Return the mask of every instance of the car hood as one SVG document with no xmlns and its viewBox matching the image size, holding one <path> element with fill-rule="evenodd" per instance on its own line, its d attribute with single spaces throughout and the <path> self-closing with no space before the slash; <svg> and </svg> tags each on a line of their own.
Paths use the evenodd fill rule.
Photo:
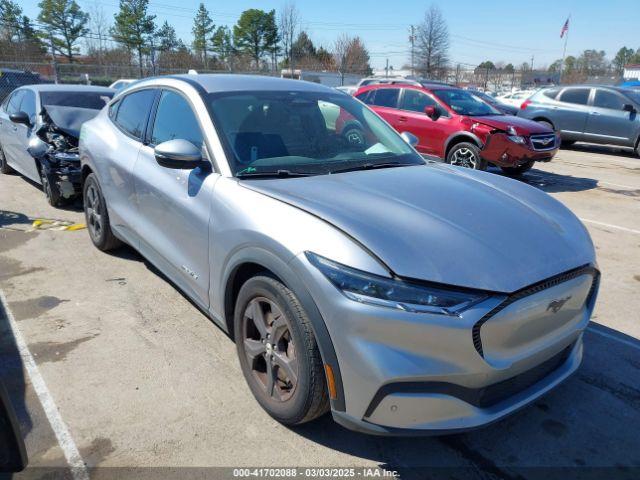
<svg viewBox="0 0 640 480">
<path fill-rule="evenodd" d="M 241 185 L 302 209 L 332 224 L 362 244 L 375 255 L 395 274 L 401 277 L 424 280 L 500 292 L 511 292 L 570 269 L 595 262 L 593 244 L 584 226 L 566 207 L 545 193 L 518 181 L 492 174 L 438 164 L 363 171 L 299 178 L 259 180 L 241 180 Z"/>
<path fill-rule="evenodd" d="M 481 123 L 495 129 L 506 130 L 509 126 L 513 127 L 518 135 L 545 134 L 550 134 L 554 132 L 547 127 L 537 122 L 527 119 L 510 115 L 506 116 L 496 115 L 498 116 L 478 116 L 470 117 L 474 122 Z"/>
<path fill-rule="evenodd" d="M 65 133 L 77 139 L 79 138 L 81 128 L 83 123 L 97 116 L 100 110 L 84 108 L 52 105 L 45 105 L 44 107 L 49 117 L 55 126 Z"/>
</svg>

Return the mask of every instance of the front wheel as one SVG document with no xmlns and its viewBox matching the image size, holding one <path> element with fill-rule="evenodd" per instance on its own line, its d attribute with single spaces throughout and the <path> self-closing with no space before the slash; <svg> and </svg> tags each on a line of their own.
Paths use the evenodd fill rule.
<svg viewBox="0 0 640 480">
<path fill-rule="evenodd" d="M 106 251 L 119 247 L 122 243 L 113 233 L 110 227 L 110 223 L 106 203 L 102 194 L 101 189 L 95 174 L 90 173 L 85 180 L 83 190 L 83 198 L 85 218 L 90 237 L 93 243 L 99 250 Z"/>
<path fill-rule="evenodd" d="M 13 172 L 13 170 L 8 164 L 3 150 L 1 146 L 0 147 L 0 173 L 5 174 L 9 174 Z"/>
<path fill-rule="evenodd" d="M 276 279 L 263 275 L 250 278 L 241 288 L 236 301 L 234 320 L 235 341 L 242 371 L 254 396 L 266 412 L 279 422 L 286 425 L 296 425 L 310 421 L 324 414 L 329 408 L 326 380 L 320 353 L 308 317 L 293 292 Z"/>
<path fill-rule="evenodd" d="M 528 162 L 516 167 L 501 167 L 501 169 L 506 175 L 511 176 L 518 176 L 523 174 L 531 169 L 534 165 L 534 161 L 530 161 Z"/>
<path fill-rule="evenodd" d="M 450 149 L 445 159 L 446 163 L 457 166 L 479 170 L 486 170 L 487 166 L 487 161 L 481 158 L 480 154 L 480 150 L 478 146 L 469 142 L 463 142 L 455 145 Z"/>
<path fill-rule="evenodd" d="M 61 206 L 65 203 L 59 189 L 56 184 L 52 182 L 50 178 L 45 172 L 43 166 L 40 169 L 40 175 L 42 187 L 48 203 L 53 207 L 57 207 Z"/>
</svg>

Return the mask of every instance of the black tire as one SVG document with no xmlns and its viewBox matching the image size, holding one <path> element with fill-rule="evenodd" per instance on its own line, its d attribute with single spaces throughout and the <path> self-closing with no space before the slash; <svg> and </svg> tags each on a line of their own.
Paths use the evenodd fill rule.
<svg viewBox="0 0 640 480">
<path fill-rule="evenodd" d="M 501 169 L 506 175 L 511 176 L 519 176 L 530 170 L 533 166 L 535 162 L 531 161 L 516 167 L 501 167 Z"/>
<path fill-rule="evenodd" d="M 3 150 L 1 146 L 0 147 L 0 173 L 5 174 L 10 174 L 14 171 L 13 170 L 8 164 Z"/>
<path fill-rule="evenodd" d="M 321 357 L 309 319 L 294 293 L 276 279 L 264 274 L 249 279 L 241 288 L 236 301 L 234 319 L 235 340 L 241 367 L 246 380 L 256 400 L 269 415 L 282 424 L 291 426 L 314 420 L 328 411 L 329 406 L 327 385 Z M 294 374 L 288 374 L 287 369 L 280 366 L 286 363 Z M 259 325 L 264 326 L 264 331 L 260 330 Z M 270 384 L 268 378 L 274 379 Z"/>
<path fill-rule="evenodd" d="M 636 145 L 636 147 L 635 152 L 638 157 L 640 157 L 640 139 Z"/>
<path fill-rule="evenodd" d="M 102 194 L 100 186 L 95 174 L 91 173 L 86 177 L 83 187 L 83 200 L 86 224 L 91 239 L 93 243 L 99 250 L 108 251 L 116 248 L 122 245 L 122 241 L 115 237 L 110 227 L 108 212 L 105 200 Z"/>
<path fill-rule="evenodd" d="M 547 127 L 553 131 L 555 132 L 555 128 L 553 124 L 550 122 L 546 120 L 537 120 L 536 122 Z"/>
<path fill-rule="evenodd" d="M 49 177 L 45 173 L 41 166 L 39 169 L 41 181 L 43 192 L 49 204 L 54 207 L 59 207 L 65 204 L 65 200 L 62 196 L 57 186 L 51 182 Z"/>
<path fill-rule="evenodd" d="M 486 170 L 487 166 L 487 161 L 480 156 L 480 149 L 476 144 L 469 142 L 461 142 L 452 146 L 448 152 L 446 157 L 445 162 L 449 164 L 478 170 Z"/>
</svg>

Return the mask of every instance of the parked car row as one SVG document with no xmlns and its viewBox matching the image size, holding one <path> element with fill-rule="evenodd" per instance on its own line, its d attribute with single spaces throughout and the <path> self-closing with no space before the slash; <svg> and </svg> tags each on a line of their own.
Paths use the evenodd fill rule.
<svg viewBox="0 0 640 480">
<path fill-rule="evenodd" d="M 489 424 L 538 399 L 577 370 L 582 358 L 582 335 L 595 305 L 599 278 L 593 244 L 584 226 L 566 207 L 538 189 L 505 177 L 425 160 L 410 144 L 424 150 L 442 148 L 422 134 L 421 117 L 443 125 L 439 140 L 463 136 L 477 163 L 482 161 L 481 151 L 498 164 L 517 151 L 529 160 L 555 152 L 555 133 L 536 122 L 503 116 L 471 93 L 446 86 L 384 85 L 365 87 L 359 93 L 380 115 L 352 97 L 320 85 L 292 80 L 236 75 L 187 75 L 143 80 L 123 90 L 81 128 L 78 146 L 85 218 L 92 243 L 105 252 L 126 243 L 137 250 L 235 340 L 241 369 L 257 402 L 276 420 L 290 426 L 310 421 L 330 411 L 335 420 L 351 429 L 378 434 L 448 433 Z M 542 153 L 529 146 L 540 131 L 554 139 L 553 149 Z M 473 158 L 456 141 L 446 155 L 460 164 Z M 394 129 L 384 119 L 400 113 L 407 118 Z M 0 132 L 2 146 L 9 136 Z"/>
</svg>

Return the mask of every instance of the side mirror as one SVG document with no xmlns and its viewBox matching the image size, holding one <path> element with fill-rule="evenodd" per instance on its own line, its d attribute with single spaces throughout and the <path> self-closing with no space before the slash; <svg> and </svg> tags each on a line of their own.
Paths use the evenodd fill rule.
<svg viewBox="0 0 640 480">
<path fill-rule="evenodd" d="M 626 111 L 632 113 L 636 113 L 637 111 L 635 107 L 633 105 L 629 104 L 624 104 L 623 107 L 623 111 Z"/>
<path fill-rule="evenodd" d="M 21 111 L 14 113 L 10 114 L 9 119 L 14 123 L 27 125 L 25 126 L 30 127 L 32 126 L 31 121 L 29 116 L 26 112 L 22 111 Z"/>
<path fill-rule="evenodd" d="M 424 112 L 428 117 L 435 121 L 436 120 L 438 119 L 440 115 L 438 109 L 434 106 L 429 106 L 425 107 Z"/>
<path fill-rule="evenodd" d="M 417 146 L 418 142 L 419 142 L 419 138 L 411 133 L 405 131 L 400 134 L 400 135 L 404 141 L 413 147 Z"/>
<path fill-rule="evenodd" d="M 155 157 L 158 164 L 166 168 L 177 169 L 193 169 L 202 166 L 203 162 L 201 150 L 192 143 L 183 139 L 174 139 L 162 143 L 156 146 L 154 150 Z"/>
</svg>

